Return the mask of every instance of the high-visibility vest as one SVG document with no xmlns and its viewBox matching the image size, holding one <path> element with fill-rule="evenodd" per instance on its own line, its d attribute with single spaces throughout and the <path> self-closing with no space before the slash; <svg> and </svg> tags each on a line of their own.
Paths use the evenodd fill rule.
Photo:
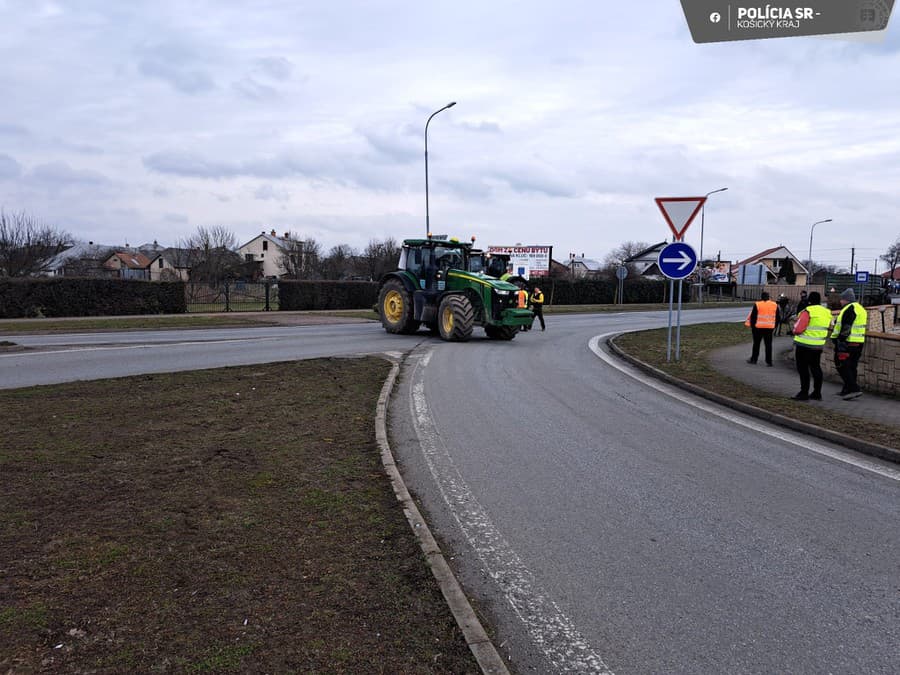
<svg viewBox="0 0 900 675">
<path fill-rule="evenodd" d="M 761 301 L 755 303 L 757 311 L 757 318 L 755 328 L 775 328 L 776 322 L 777 304 L 773 301 L 769 300 Z M 745 322 L 745 326 L 751 326 L 750 321 L 752 314 L 752 309 Z"/>
<path fill-rule="evenodd" d="M 519 290 L 517 293 L 517 298 L 518 302 L 517 307 L 520 308 L 527 308 L 527 292 L 524 290 Z"/>
<path fill-rule="evenodd" d="M 865 336 L 867 324 L 867 311 L 858 302 L 849 303 L 843 308 L 838 316 L 831 335 L 832 338 L 837 338 L 841 332 L 842 326 L 842 318 L 848 307 L 854 306 L 855 316 L 847 342 L 852 343 L 861 344 L 865 342 Z"/>
<path fill-rule="evenodd" d="M 543 293 L 541 292 L 536 292 L 532 294 L 532 300 L 533 304 L 543 304 L 544 300 Z"/>
<path fill-rule="evenodd" d="M 809 322 L 804 332 L 794 337 L 794 343 L 810 347 L 821 347 L 825 344 L 828 334 L 828 330 L 831 320 L 831 312 L 826 308 L 821 305 L 810 305 L 805 310 L 809 316 Z"/>
</svg>

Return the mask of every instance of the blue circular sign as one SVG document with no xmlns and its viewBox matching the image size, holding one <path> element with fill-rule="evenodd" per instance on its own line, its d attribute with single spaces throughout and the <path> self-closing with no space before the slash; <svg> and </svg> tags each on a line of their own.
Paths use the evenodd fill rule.
<svg viewBox="0 0 900 675">
<path fill-rule="evenodd" d="M 671 279 L 678 280 L 688 277 L 695 269 L 697 265 L 697 256 L 693 248 L 683 242 L 675 242 L 667 245 L 660 251 L 657 263 L 662 274 Z"/>
</svg>

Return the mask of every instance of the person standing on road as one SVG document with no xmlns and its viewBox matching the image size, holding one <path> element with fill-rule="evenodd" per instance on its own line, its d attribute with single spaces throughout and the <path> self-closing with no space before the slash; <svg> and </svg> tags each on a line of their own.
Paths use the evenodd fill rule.
<svg viewBox="0 0 900 675">
<path fill-rule="evenodd" d="M 775 302 L 770 300 L 768 292 L 762 292 L 760 301 L 755 303 L 744 324 L 752 328 L 753 343 L 751 356 L 746 363 L 757 364 L 760 348 L 760 342 L 765 341 L 765 358 L 767 366 L 772 366 L 772 338 L 777 316 L 777 306 Z"/>
<path fill-rule="evenodd" d="M 821 295 L 814 290 L 809 296 L 809 305 L 799 314 L 794 328 L 795 362 L 800 378 L 800 392 L 791 398 L 795 400 L 822 400 L 821 392 L 823 377 L 821 366 L 821 358 L 831 320 L 831 312 L 821 304 Z M 810 394 L 810 376 L 812 376 L 813 389 Z"/>
<path fill-rule="evenodd" d="M 839 394 L 845 400 L 851 400 L 859 397 L 862 393 L 857 383 L 857 373 L 858 363 L 864 346 L 867 323 L 867 312 L 860 303 L 856 302 L 855 294 L 852 288 L 847 288 L 840 296 L 841 309 L 831 334 L 835 349 L 835 366 L 843 382 L 843 386 Z"/>
<path fill-rule="evenodd" d="M 531 298 L 532 310 L 535 318 L 539 320 L 541 326 L 541 330 L 545 331 L 545 324 L 543 316 L 543 309 L 544 297 L 540 288 L 536 286 L 533 291 Z"/>
</svg>

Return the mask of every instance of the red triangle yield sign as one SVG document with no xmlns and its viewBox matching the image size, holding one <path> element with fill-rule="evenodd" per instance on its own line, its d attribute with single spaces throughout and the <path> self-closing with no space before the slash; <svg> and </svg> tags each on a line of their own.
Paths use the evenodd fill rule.
<svg viewBox="0 0 900 675">
<path fill-rule="evenodd" d="M 681 241 L 686 230 L 705 202 L 707 197 L 659 197 L 654 199 L 669 227 L 675 236 L 675 241 Z"/>
</svg>

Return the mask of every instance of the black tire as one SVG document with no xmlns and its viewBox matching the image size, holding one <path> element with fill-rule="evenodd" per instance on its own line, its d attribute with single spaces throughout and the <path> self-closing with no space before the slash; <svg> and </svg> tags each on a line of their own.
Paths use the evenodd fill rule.
<svg viewBox="0 0 900 675">
<path fill-rule="evenodd" d="M 409 334 L 416 332 L 419 327 L 419 323 L 413 319 L 414 309 L 411 294 L 399 279 L 394 278 L 385 282 L 379 293 L 378 308 L 382 324 L 385 330 L 390 333 Z"/>
<path fill-rule="evenodd" d="M 438 327 L 441 338 L 448 341 L 466 341 L 471 337 L 474 323 L 474 312 L 470 301 L 464 295 L 446 295 L 438 307 Z"/>
<path fill-rule="evenodd" d="M 506 341 L 514 339 L 518 331 L 517 327 L 513 326 L 507 326 L 485 325 L 485 332 L 488 338 L 496 340 L 506 340 Z"/>
</svg>

